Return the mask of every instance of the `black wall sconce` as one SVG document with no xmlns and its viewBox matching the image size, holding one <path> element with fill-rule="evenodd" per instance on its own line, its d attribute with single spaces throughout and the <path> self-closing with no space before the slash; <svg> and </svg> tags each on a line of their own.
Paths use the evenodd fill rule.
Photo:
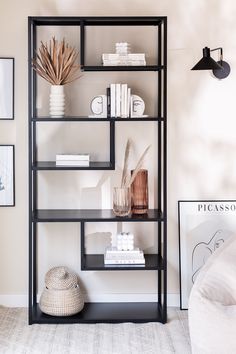
<svg viewBox="0 0 236 354">
<path fill-rule="evenodd" d="M 214 76 L 219 79 L 223 79 L 227 77 L 229 75 L 230 71 L 230 66 L 227 62 L 223 61 L 223 48 L 219 47 L 220 48 L 211 49 L 207 47 L 203 48 L 203 55 L 202 59 L 190 70 L 212 70 Z M 213 58 L 211 58 L 210 52 L 215 51 L 220 51 L 220 60 L 216 62 Z"/>
</svg>

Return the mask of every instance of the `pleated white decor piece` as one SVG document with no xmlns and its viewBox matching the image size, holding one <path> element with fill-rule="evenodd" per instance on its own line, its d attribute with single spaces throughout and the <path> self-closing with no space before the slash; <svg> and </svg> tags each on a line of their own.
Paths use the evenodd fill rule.
<svg viewBox="0 0 236 354">
<path fill-rule="evenodd" d="M 50 116 L 55 118 L 59 118 L 64 117 L 65 111 L 65 101 L 64 86 L 62 85 L 51 85 L 50 94 Z"/>
</svg>

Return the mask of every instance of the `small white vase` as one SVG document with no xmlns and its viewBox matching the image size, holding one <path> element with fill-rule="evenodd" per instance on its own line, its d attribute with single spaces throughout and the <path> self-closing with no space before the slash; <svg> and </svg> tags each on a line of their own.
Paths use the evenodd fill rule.
<svg viewBox="0 0 236 354">
<path fill-rule="evenodd" d="M 64 86 L 62 85 L 51 85 L 50 94 L 50 116 L 55 118 L 59 118 L 64 117 L 65 107 L 65 101 Z"/>
</svg>

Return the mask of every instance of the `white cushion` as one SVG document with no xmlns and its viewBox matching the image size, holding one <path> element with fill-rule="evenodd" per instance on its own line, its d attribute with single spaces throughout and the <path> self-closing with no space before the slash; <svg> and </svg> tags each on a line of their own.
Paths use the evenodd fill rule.
<svg viewBox="0 0 236 354">
<path fill-rule="evenodd" d="M 236 238 L 234 235 L 224 243 L 208 260 L 198 276 L 190 294 L 189 305 L 189 324 L 192 350 L 193 354 L 231 354 L 236 353 Z"/>
</svg>

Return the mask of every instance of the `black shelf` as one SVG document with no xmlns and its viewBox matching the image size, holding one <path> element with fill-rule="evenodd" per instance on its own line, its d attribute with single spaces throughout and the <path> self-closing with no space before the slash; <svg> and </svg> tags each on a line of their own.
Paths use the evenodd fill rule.
<svg viewBox="0 0 236 354">
<path fill-rule="evenodd" d="M 107 122 L 116 121 L 127 122 L 148 121 L 157 121 L 161 122 L 165 120 L 164 119 L 163 117 L 148 117 L 120 118 L 96 118 L 82 117 L 84 116 L 78 117 L 74 117 L 70 116 L 61 118 L 54 118 L 46 116 L 44 117 L 34 117 L 32 118 L 32 122 Z"/>
<path fill-rule="evenodd" d="M 82 262 L 81 266 L 81 270 L 85 270 L 87 271 L 91 270 L 96 271 L 112 271 L 133 270 L 163 270 L 164 268 L 164 263 L 162 257 L 157 254 L 145 254 L 145 265 L 104 265 L 104 255 L 98 255 L 86 254 L 83 259 Z"/>
<path fill-rule="evenodd" d="M 157 302 L 142 302 L 115 303 L 109 302 L 111 303 L 86 303 L 82 311 L 76 315 L 63 317 L 55 316 L 50 316 L 45 314 L 41 312 L 38 305 L 33 305 L 33 319 L 32 323 L 49 324 L 61 324 L 84 323 L 113 323 L 132 322 L 136 323 L 155 322 L 163 322 L 162 315 L 160 308 Z"/>
<path fill-rule="evenodd" d="M 87 66 L 82 66 L 81 69 L 83 71 L 97 72 L 100 71 L 138 71 L 160 71 L 164 69 L 164 67 L 162 64 L 161 66 L 157 65 L 153 65 L 137 66 L 100 66 L 102 65 L 95 66 L 91 66 L 85 65 Z"/>
<path fill-rule="evenodd" d="M 85 17 L 65 16 L 67 17 L 61 16 L 34 16 L 29 18 L 32 23 L 37 26 L 80 26 L 82 21 L 84 26 L 157 26 L 159 25 L 168 18 L 165 16 L 158 17 L 154 16 L 147 17 L 137 16 L 126 16 L 118 17 L 110 16 L 112 17 L 98 16 L 100 17 L 93 16 Z"/>
<path fill-rule="evenodd" d="M 114 170 L 114 166 L 109 162 L 90 162 L 90 165 L 88 166 L 58 166 L 55 161 L 38 161 L 32 166 L 32 170 Z"/>
<path fill-rule="evenodd" d="M 131 215 L 123 217 L 116 217 L 111 209 L 49 209 L 37 209 L 33 214 L 33 222 L 117 222 L 121 221 L 124 222 L 147 222 L 164 221 L 164 218 L 161 212 L 156 209 L 149 209 L 147 214 L 143 215 Z"/>
<path fill-rule="evenodd" d="M 28 17 L 28 75 L 29 101 L 28 105 L 29 139 L 29 298 L 29 324 L 38 323 L 65 323 L 108 323 L 131 322 L 143 323 L 148 322 L 159 322 L 166 323 L 167 319 L 167 20 L 167 16 L 97 17 Z M 84 76 L 92 76 L 88 72 L 99 72 L 110 76 L 109 72 L 137 72 L 137 80 L 141 72 L 151 72 L 156 78 L 157 95 L 153 96 L 155 107 L 156 116 L 136 118 L 90 118 L 86 116 L 72 116 L 60 118 L 54 118 L 47 116 L 37 116 L 37 109 L 36 105 L 37 97 L 38 77 L 32 67 L 32 59 L 36 56 L 38 31 L 40 26 L 76 26 L 79 32 L 80 46 L 79 50 L 81 70 L 84 71 Z M 116 217 L 111 209 L 102 210 L 94 209 L 38 209 L 38 196 L 42 191 L 38 189 L 38 171 L 108 170 L 115 170 L 116 154 L 115 143 L 117 122 L 139 122 L 156 122 L 156 144 L 157 170 L 155 175 L 156 183 L 156 192 L 154 198 L 157 209 L 150 209 L 146 215 L 130 215 L 126 217 Z M 66 317 L 49 316 L 41 312 L 37 303 L 38 255 L 38 241 L 40 237 L 40 229 L 37 224 L 45 222 L 80 222 L 80 249 L 81 269 L 87 271 L 146 271 L 155 270 L 157 277 L 156 301 L 150 303 L 143 302 L 111 303 L 86 303 L 84 309 L 77 315 Z M 55 161 L 39 161 L 38 153 L 37 134 L 38 123 L 52 122 L 73 122 L 91 122 L 90 128 L 94 128 L 94 122 L 109 123 L 109 146 L 110 156 L 107 161 L 92 161 L 89 166 L 57 166 Z M 104 266 L 103 255 L 86 254 L 86 225 L 90 222 L 151 222 L 155 223 L 154 235 L 157 248 L 156 254 L 145 254 L 146 262 L 144 266 L 129 265 L 109 266 Z M 107 26 L 108 31 L 110 26 L 142 26 L 142 30 L 146 30 L 144 26 L 153 26 L 156 37 L 154 45 L 157 49 L 157 56 L 146 66 L 115 66 L 87 65 L 91 63 L 91 58 L 88 57 L 86 42 L 88 38 L 86 31 L 89 26 Z M 92 62 L 99 63 L 101 54 Z"/>
</svg>

